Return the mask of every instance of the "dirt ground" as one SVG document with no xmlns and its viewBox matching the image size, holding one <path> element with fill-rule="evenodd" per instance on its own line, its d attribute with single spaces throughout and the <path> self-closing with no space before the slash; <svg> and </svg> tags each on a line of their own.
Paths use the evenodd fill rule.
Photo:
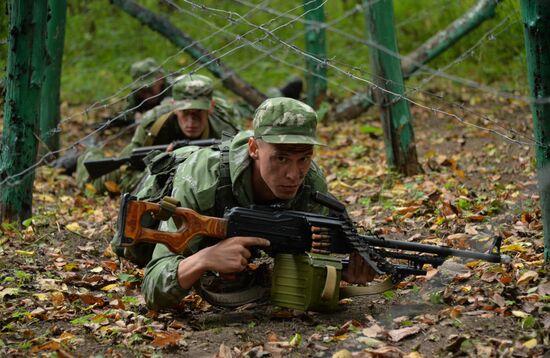
<svg viewBox="0 0 550 358">
<path fill-rule="evenodd" d="M 455 114 L 458 118 L 417 107 L 412 107 L 418 156 L 423 173 L 405 178 L 387 172 L 379 121 L 373 111 L 358 120 L 342 123 L 322 123 L 321 136 L 330 146 L 321 149 L 317 160 L 326 172 L 330 190 L 348 205 L 349 211 L 360 227 L 391 238 L 477 250 L 487 249 L 494 234 L 504 237 L 503 251 L 512 257 L 512 264 L 502 265 L 453 259 L 424 276 L 409 277 L 387 293 L 343 300 L 335 313 L 305 312 L 275 307 L 267 303 L 253 304 L 230 310 L 210 306 L 195 295 L 188 295 L 178 311 L 158 312 L 147 310 L 138 288 L 144 272 L 126 261 L 118 261 L 107 248 L 117 222 L 118 194 L 101 195 L 78 190 L 73 179 L 45 166 L 39 169 L 35 183 L 33 219 L 22 228 L 5 222 L 0 229 L 0 355 L 10 356 L 88 357 L 92 356 L 293 357 L 550 357 L 550 284 L 543 260 L 542 228 L 533 160 L 534 150 L 529 108 L 522 103 L 463 94 L 454 96 L 451 102 L 439 103 L 426 99 L 430 105 Z M 65 125 L 64 140 L 69 143 L 90 128 L 79 118 Z M 108 146 L 113 153 L 124 143 L 123 135 Z M 102 136 L 111 138 L 118 132 L 114 129 Z M 454 106 L 462 102 L 476 111 Z"/>
</svg>

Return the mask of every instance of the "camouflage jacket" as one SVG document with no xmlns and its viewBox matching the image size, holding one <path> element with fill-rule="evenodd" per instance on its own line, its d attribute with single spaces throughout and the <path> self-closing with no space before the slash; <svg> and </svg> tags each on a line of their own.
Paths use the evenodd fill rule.
<svg viewBox="0 0 550 358">
<path fill-rule="evenodd" d="M 178 166 L 173 186 L 172 196 L 179 200 L 182 206 L 193 209 L 202 214 L 221 217 L 223 213 L 216 212 L 216 193 L 219 180 L 218 171 L 220 160 L 220 151 L 209 148 L 204 148 L 196 151 Z M 157 244 L 151 261 L 146 267 L 144 281 L 142 287 L 142 292 L 149 307 L 156 309 L 168 308 L 177 305 L 189 291 L 180 287 L 177 279 L 177 270 L 179 261 L 186 257 L 182 254 L 175 254 L 171 252 L 163 244 Z M 251 131 L 244 131 L 236 135 L 230 144 L 229 157 L 229 164 L 233 197 L 237 206 L 248 207 L 254 203 L 252 188 L 252 170 L 248 153 L 248 138 L 253 135 Z M 327 214 L 327 209 L 312 201 L 312 193 L 316 191 L 326 193 L 327 187 L 324 176 L 320 168 L 313 162 L 302 186 L 297 195 L 292 201 L 284 204 L 288 209 Z M 190 252 L 195 252 L 204 246 L 206 240 L 199 238 L 190 243 Z M 176 227 L 170 219 L 161 225 L 161 231 L 175 231 Z"/>
<path fill-rule="evenodd" d="M 121 155 L 127 155 L 135 148 L 151 145 L 167 144 L 177 140 L 187 139 L 181 131 L 178 125 L 175 113 L 171 112 L 171 103 L 165 102 L 145 113 L 136 129 L 130 144 L 122 151 Z M 209 128 L 204 139 L 211 138 L 221 138 L 222 131 L 231 135 L 236 134 L 239 129 L 238 121 L 235 117 L 236 113 L 228 102 L 220 98 L 215 98 L 216 105 L 212 113 L 209 114 Z M 151 132 L 151 129 L 157 121 L 166 119 L 160 130 L 154 136 Z"/>
<path fill-rule="evenodd" d="M 205 215 L 222 217 L 223 213 L 216 212 L 216 194 L 219 178 L 217 173 L 220 161 L 220 151 L 208 148 L 204 148 L 196 151 L 177 168 L 172 194 L 184 207 L 190 208 Z M 156 309 L 168 308 L 177 305 L 184 296 L 188 294 L 188 290 L 182 289 L 177 280 L 177 272 L 179 261 L 185 258 L 184 254 L 175 254 L 169 251 L 167 247 L 161 244 L 157 244 L 151 260 L 145 270 L 145 276 L 142 287 L 142 292 L 149 307 Z M 252 170 L 248 153 L 248 139 L 252 134 L 251 130 L 238 133 L 231 143 L 229 153 L 229 165 L 233 197 L 238 206 L 247 207 L 255 203 L 252 192 Z M 287 209 L 327 214 L 327 209 L 312 201 L 312 192 L 318 191 L 326 193 L 327 189 L 325 178 L 317 164 L 313 163 L 298 194 L 291 202 L 285 203 Z M 205 238 L 199 238 L 192 241 L 189 246 L 189 253 L 195 252 L 205 245 Z M 161 225 L 161 231 L 175 231 L 176 227 L 170 219 Z"/>
<path fill-rule="evenodd" d="M 135 131 L 131 142 L 120 152 L 119 157 L 130 155 L 133 149 L 145 146 L 167 144 L 177 140 L 187 139 L 178 126 L 176 117 L 172 110 L 171 101 L 166 101 L 145 113 Z M 77 164 L 76 177 L 77 185 L 83 190 L 87 183 L 91 183 L 96 192 L 102 192 L 105 188 L 105 182 L 110 181 L 117 183 L 121 192 L 130 192 L 137 184 L 144 173 L 135 170 L 122 168 L 91 181 L 89 175 L 84 166 L 84 161 L 104 158 L 103 152 L 97 148 L 91 148 L 80 156 Z M 232 135 L 236 134 L 239 128 L 235 123 L 233 107 L 224 99 L 216 100 L 216 105 L 213 112 L 209 116 L 209 127 L 203 139 L 212 138 L 221 138 L 222 132 Z M 151 133 L 151 129 L 157 120 L 163 120 L 167 119 L 154 137 Z"/>
</svg>

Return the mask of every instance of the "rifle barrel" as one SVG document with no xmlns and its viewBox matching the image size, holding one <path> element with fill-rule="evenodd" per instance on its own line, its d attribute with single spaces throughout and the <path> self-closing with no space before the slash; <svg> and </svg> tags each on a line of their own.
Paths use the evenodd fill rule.
<svg viewBox="0 0 550 358">
<path fill-rule="evenodd" d="M 186 146 L 209 146 L 219 144 L 222 142 L 218 139 L 207 139 L 191 140 L 185 139 L 183 140 L 176 141 L 172 143 L 175 149 Z M 165 144 L 163 145 L 158 145 L 142 147 L 136 148 L 132 150 L 132 155 L 140 155 L 144 156 L 151 152 L 155 150 L 164 151 L 168 148 L 169 144 Z"/>
<path fill-rule="evenodd" d="M 104 158 L 92 160 L 85 161 L 84 164 L 88 172 L 91 179 L 96 179 L 117 169 L 125 163 L 130 161 L 130 157 L 123 157 L 119 158 Z"/>
<path fill-rule="evenodd" d="M 445 256 L 457 256 L 467 258 L 478 259 L 494 263 L 507 263 L 511 261 L 511 259 L 508 255 L 504 255 L 496 253 L 482 253 L 473 251 L 453 249 L 448 247 L 431 245 L 386 239 L 372 236 L 360 236 L 360 238 L 368 244 L 374 247 L 380 247 L 405 250 L 413 251 L 417 251 Z"/>
</svg>

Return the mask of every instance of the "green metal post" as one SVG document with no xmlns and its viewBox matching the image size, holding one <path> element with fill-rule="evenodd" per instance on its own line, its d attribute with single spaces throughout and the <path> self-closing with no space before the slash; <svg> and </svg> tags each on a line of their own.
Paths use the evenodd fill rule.
<svg viewBox="0 0 550 358">
<path fill-rule="evenodd" d="M 402 68 L 404 79 L 408 78 L 412 75 L 423 65 L 429 62 L 451 47 L 463 37 L 476 28 L 485 21 L 494 17 L 499 0 L 479 0 L 474 6 L 444 29 L 438 32 L 419 47 L 402 59 Z M 338 105 L 331 117 L 343 120 L 355 118 L 368 109 L 373 104 L 373 100 L 369 90 L 352 95 Z"/>
<path fill-rule="evenodd" d="M 47 12 L 47 2 L 31 0 L 9 0 L 8 5 L 9 26 L 7 71 L 6 80 L 6 92 L 4 108 L 4 123 L 0 161 L 0 215 L 3 220 L 25 219 L 32 215 L 32 189 L 34 177 L 34 170 L 25 171 L 35 163 L 37 148 L 37 139 L 39 131 L 40 96 L 43 79 L 43 72 L 46 55 L 45 47 Z"/>
<path fill-rule="evenodd" d="M 310 0 L 304 0 L 304 9 L 306 22 L 305 47 L 305 51 L 319 60 L 324 61 L 326 58 L 325 31 L 322 25 L 325 21 L 323 1 L 319 0 L 312 1 Z M 326 76 L 327 72 L 326 67 L 323 63 L 308 57 L 306 59 L 306 85 L 307 101 L 310 106 L 317 108 L 324 99 L 326 94 L 327 86 Z"/>
<path fill-rule="evenodd" d="M 47 47 L 49 63 L 45 70 L 45 78 L 42 90 L 40 121 L 41 138 L 43 143 L 46 147 L 46 151 L 55 151 L 59 149 L 59 134 L 56 129 L 59 122 L 60 114 L 59 104 L 60 90 L 60 84 L 65 28 L 66 14 L 67 4 L 66 0 L 49 0 L 48 3 L 50 14 L 50 18 L 47 25 Z"/>
<path fill-rule="evenodd" d="M 379 48 L 371 47 L 369 51 L 375 84 L 374 93 L 377 102 L 381 109 L 381 115 L 384 131 L 385 145 L 388 165 L 404 175 L 413 175 L 419 173 L 421 169 L 417 159 L 413 128 L 410 120 L 411 116 L 408 102 L 401 97 L 405 91 L 403 80 L 403 75 L 399 58 L 379 49 L 384 47 L 392 53 L 398 53 L 398 49 L 394 27 L 393 0 L 364 0 L 364 4 L 367 29 L 370 41 L 377 44 Z"/>
<path fill-rule="evenodd" d="M 534 129 L 534 136 L 538 143 L 536 147 L 536 160 L 539 177 L 540 196 L 545 248 L 544 253 L 545 261 L 550 263 L 550 165 L 550 119 L 550 7 L 547 0 L 521 0 L 521 10 L 524 27 L 525 42 L 529 84 L 531 94 L 534 99 L 532 106 Z"/>
</svg>

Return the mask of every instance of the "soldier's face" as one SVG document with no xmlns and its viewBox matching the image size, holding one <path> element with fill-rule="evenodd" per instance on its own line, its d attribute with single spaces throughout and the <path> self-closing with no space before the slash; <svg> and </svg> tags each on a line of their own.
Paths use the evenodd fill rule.
<svg viewBox="0 0 550 358">
<path fill-rule="evenodd" d="M 249 154 L 254 162 L 254 168 L 253 181 L 255 198 L 261 201 L 267 201 L 276 199 L 285 200 L 290 200 L 294 198 L 302 184 L 310 167 L 313 155 L 313 145 L 293 144 L 270 144 L 258 139 L 250 138 L 249 143 Z"/>
<path fill-rule="evenodd" d="M 196 139 L 200 138 L 205 129 L 208 124 L 208 110 L 203 110 L 190 109 L 188 110 L 181 110 L 176 112 L 179 127 L 186 137 L 190 139 Z"/>
</svg>

